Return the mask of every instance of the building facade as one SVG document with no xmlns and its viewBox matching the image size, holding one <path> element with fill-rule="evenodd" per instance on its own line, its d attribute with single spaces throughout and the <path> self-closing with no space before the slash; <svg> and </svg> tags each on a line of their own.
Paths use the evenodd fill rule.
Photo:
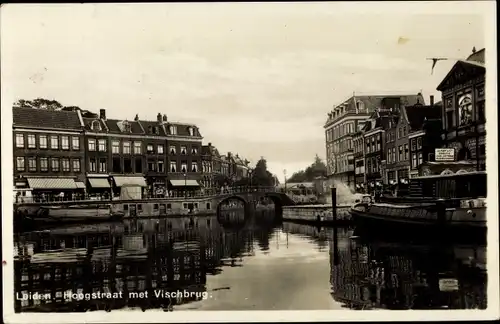
<svg viewBox="0 0 500 324">
<path fill-rule="evenodd" d="M 328 115 L 328 119 L 324 127 L 325 128 L 327 159 L 328 177 L 331 183 L 336 182 L 341 182 L 347 185 L 352 191 L 356 190 L 357 179 L 361 179 L 361 175 L 356 175 L 356 166 L 353 141 L 355 137 L 359 145 L 360 132 L 366 125 L 366 121 L 372 117 L 374 112 L 388 110 L 398 110 L 403 105 L 411 105 L 416 103 L 418 98 L 423 99 L 420 93 L 416 95 L 366 95 L 360 96 L 354 95 L 333 109 Z M 370 149 L 377 147 L 377 143 L 372 143 L 377 137 L 370 138 L 370 143 L 366 142 L 366 138 L 363 134 L 363 141 L 364 153 L 371 155 L 369 169 L 366 160 L 362 163 L 359 158 L 360 149 L 357 154 L 358 157 L 357 168 L 364 167 L 364 178 L 366 181 L 366 175 L 371 174 L 380 173 L 379 166 L 382 162 L 376 162 L 375 169 L 379 171 L 374 173 L 372 158 L 376 155 L 374 151 L 366 152 L 369 143 Z M 384 160 L 383 156 L 383 152 L 377 152 L 381 155 L 380 161 Z M 371 133 L 377 133 L 375 130 L 371 129 Z"/>
<path fill-rule="evenodd" d="M 486 121 L 485 108 L 485 49 L 477 51 L 473 48 L 473 53 L 465 60 L 457 61 L 449 72 L 438 86 L 437 90 L 441 92 L 443 105 L 442 110 L 442 126 L 444 130 L 442 137 L 445 147 L 454 148 L 456 153 L 456 160 L 467 160 L 476 161 L 476 170 L 485 170 L 486 144 L 486 130 L 485 125 Z"/>
<path fill-rule="evenodd" d="M 15 107 L 13 111 L 13 136 L 14 188 L 20 197 L 32 196 L 38 199 L 49 199 L 57 197 L 64 199 L 70 198 L 83 193 L 86 168 L 83 135 L 83 121 L 80 112 L 58 111 Z"/>
<path fill-rule="evenodd" d="M 364 156 L 365 152 L 364 149 L 365 145 L 364 142 L 364 138 L 362 130 L 358 130 L 357 132 L 353 134 L 354 163 L 355 171 L 355 188 L 356 192 L 364 192 L 366 179 L 365 178 L 365 160 Z"/>
</svg>

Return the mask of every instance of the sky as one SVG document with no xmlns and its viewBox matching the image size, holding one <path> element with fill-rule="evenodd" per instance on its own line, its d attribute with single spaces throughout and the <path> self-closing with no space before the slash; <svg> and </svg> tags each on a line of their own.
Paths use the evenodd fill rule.
<svg viewBox="0 0 500 324">
<path fill-rule="evenodd" d="M 485 47 L 485 7 L 477 1 L 454 3 L 340 3 L 192 3 L 158 4 L 111 4 L 3 5 L 1 11 L 2 91 L 10 100 L 44 98 L 57 100 L 64 105 L 74 105 L 95 112 L 104 107 L 109 118 L 146 119 L 155 120 L 158 113 L 166 114 L 169 120 L 198 124 L 205 144 L 212 143 L 221 153 L 234 152 L 256 164 L 262 155 L 266 159 L 270 170 L 283 182 L 285 169 L 288 177 L 311 164 L 316 154 L 326 157 L 324 126 L 328 111 L 353 94 L 416 94 L 421 90 L 427 101 L 432 94 L 440 101 L 440 95 L 435 89 L 455 62 L 440 61 L 431 76 L 431 57 L 467 58 L 474 46 L 478 49 Z"/>
</svg>

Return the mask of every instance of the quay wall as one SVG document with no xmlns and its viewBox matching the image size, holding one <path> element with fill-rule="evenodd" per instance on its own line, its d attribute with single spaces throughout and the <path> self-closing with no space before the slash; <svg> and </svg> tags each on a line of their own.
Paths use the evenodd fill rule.
<svg viewBox="0 0 500 324">
<path fill-rule="evenodd" d="M 288 221 L 316 222 L 326 222 L 330 223 L 334 221 L 333 216 L 332 205 L 324 204 L 322 205 L 310 205 L 288 206 L 283 206 L 283 220 Z M 351 216 L 349 212 L 350 205 L 337 205 L 337 215 L 336 220 L 343 222 L 348 222 L 351 220 Z"/>
</svg>

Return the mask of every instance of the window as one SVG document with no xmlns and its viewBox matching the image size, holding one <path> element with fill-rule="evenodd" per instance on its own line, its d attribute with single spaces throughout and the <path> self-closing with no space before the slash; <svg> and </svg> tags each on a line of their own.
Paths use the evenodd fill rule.
<svg viewBox="0 0 500 324">
<path fill-rule="evenodd" d="M 197 147 L 192 147 L 191 152 L 192 155 L 196 155 L 198 152 Z"/>
<path fill-rule="evenodd" d="M 472 117 L 472 99 L 471 94 L 467 94 L 459 98 L 458 102 L 459 108 L 458 113 L 459 111 L 459 122 L 460 126 L 467 125 L 471 123 L 473 118 Z"/>
<path fill-rule="evenodd" d="M 36 148 L 36 136 L 34 134 L 30 134 L 27 136 L 28 142 L 28 148 Z"/>
<path fill-rule="evenodd" d="M 130 123 L 127 122 L 129 121 L 124 121 L 122 125 L 123 125 L 123 131 L 127 133 L 131 133 L 131 127 Z"/>
<path fill-rule="evenodd" d="M 89 151 L 96 151 L 96 140 L 94 139 L 88 139 L 88 147 Z"/>
<path fill-rule="evenodd" d="M 418 165 L 422 164 L 423 162 L 423 155 L 421 151 L 419 154 L 418 152 Z"/>
<path fill-rule="evenodd" d="M 25 158 L 23 157 L 17 157 L 16 160 L 16 167 L 17 171 L 24 172 L 25 170 Z"/>
<path fill-rule="evenodd" d="M 63 158 L 61 161 L 62 167 L 62 171 L 65 172 L 69 172 L 70 170 L 70 162 L 68 158 Z"/>
<path fill-rule="evenodd" d="M 39 138 L 39 148 L 42 149 L 47 149 L 48 147 L 48 143 L 47 136 L 45 135 L 40 135 Z"/>
<path fill-rule="evenodd" d="M 75 150 L 79 150 L 80 148 L 80 139 L 77 137 L 72 137 L 72 149 Z"/>
<path fill-rule="evenodd" d="M 485 117 L 485 102 L 483 101 L 479 102 L 478 102 L 476 106 L 477 106 L 477 111 L 478 115 L 477 117 L 479 122 L 485 122 L 486 118 Z"/>
<path fill-rule="evenodd" d="M 158 170 L 156 170 L 160 173 L 163 173 L 164 171 L 164 162 L 162 161 L 158 161 Z"/>
<path fill-rule="evenodd" d="M 422 139 L 421 137 L 417 139 L 417 150 L 420 150 L 422 147 Z"/>
<path fill-rule="evenodd" d="M 177 135 L 177 130 L 176 126 L 171 125 L 169 128 L 171 136 L 172 135 Z"/>
<path fill-rule="evenodd" d="M 80 172 L 81 168 L 80 161 L 80 159 L 73 159 L 73 172 Z"/>
<path fill-rule="evenodd" d="M 51 136 L 51 149 L 58 149 L 59 147 L 59 141 L 58 136 Z"/>
<path fill-rule="evenodd" d="M 28 171 L 32 172 L 36 172 L 37 171 L 36 158 L 34 157 L 28 157 Z"/>
<path fill-rule="evenodd" d="M 416 168 L 417 166 L 417 157 L 416 153 L 412 153 L 412 163 L 411 161 L 412 168 Z"/>
<path fill-rule="evenodd" d="M 61 136 L 61 148 L 64 150 L 68 150 L 70 149 L 69 140 L 69 136 Z"/>
<path fill-rule="evenodd" d="M 187 171 L 187 162 L 182 162 L 181 165 L 181 171 L 182 173 L 186 173 Z"/>
<path fill-rule="evenodd" d="M 142 143 L 140 142 L 134 142 L 134 154 L 142 154 Z"/>
<path fill-rule="evenodd" d="M 391 156 L 391 150 L 389 149 L 387 153 L 387 159 L 388 163 L 392 163 Z"/>
<path fill-rule="evenodd" d="M 377 150 L 380 151 L 381 149 L 381 143 L 380 136 L 377 140 Z"/>
<path fill-rule="evenodd" d="M 43 157 L 41 158 L 40 159 L 40 171 L 43 172 L 47 172 L 48 170 L 48 158 Z"/>
<path fill-rule="evenodd" d="M 170 153 L 171 155 L 175 155 L 176 153 L 176 147 L 172 145 L 170 147 Z"/>
<path fill-rule="evenodd" d="M 371 159 L 367 159 L 367 172 L 371 173 Z"/>
<path fill-rule="evenodd" d="M 124 141 L 123 144 L 123 154 L 131 154 L 131 143 L 128 141 Z"/>
<path fill-rule="evenodd" d="M 51 168 L 53 172 L 59 172 L 59 159 L 57 158 L 52 158 L 51 161 Z"/>
<path fill-rule="evenodd" d="M 97 172 L 97 163 L 95 158 L 91 158 L 90 161 L 90 166 L 89 164 L 90 170 L 90 172 Z"/>
<path fill-rule="evenodd" d="M 408 144 L 404 144 L 404 160 L 408 160 L 409 150 Z"/>
<path fill-rule="evenodd" d="M 121 173 L 122 171 L 121 161 L 120 157 L 113 157 L 112 160 L 112 172 L 115 173 Z"/>
<path fill-rule="evenodd" d="M 182 155 L 186 155 L 187 154 L 187 150 L 186 146 L 181 146 L 181 153 Z"/>
<path fill-rule="evenodd" d="M 396 149 L 394 146 L 392 149 L 392 160 L 393 164 L 395 162 L 397 162 L 396 157 Z"/>
<path fill-rule="evenodd" d="M 446 114 L 447 129 L 450 129 L 454 127 L 455 125 L 454 115 L 454 111 L 447 111 Z"/>
<path fill-rule="evenodd" d="M 118 141 L 112 141 L 112 154 L 119 154 L 120 152 L 120 142 Z"/>
<path fill-rule="evenodd" d="M 148 161 L 148 171 L 156 171 L 156 163 L 153 161 Z"/>
<path fill-rule="evenodd" d="M 158 145 L 157 148 L 157 153 L 160 154 L 164 154 L 164 146 L 162 145 Z"/>
<path fill-rule="evenodd" d="M 24 135 L 22 134 L 16 134 L 16 147 L 19 148 L 24 148 Z"/>
<path fill-rule="evenodd" d="M 176 161 L 171 161 L 170 164 L 170 172 L 177 172 L 176 169 Z"/>
<path fill-rule="evenodd" d="M 403 136 L 406 136 L 407 135 L 406 130 L 406 126 L 404 126 L 403 129 Z"/>
<path fill-rule="evenodd" d="M 154 153 L 154 149 L 153 144 L 147 144 L 147 153 Z"/>
<path fill-rule="evenodd" d="M 100 152 L 104 152 L 108 151 L 106 149 L 106 139 L 99 139 L 98 142 L 98 149 Z"/>
<path fill-rule="evenodd" d="M 130 158 L 124 158 L 123 162 L 124 168 L 123 166 L 124 172 L 125 173 L 133 173 L 132 164 L 132 162 Z"/>
<path fill-rule="evenodd" d="M 99 172 L 102 173 L 106 173 L 107 171 L 107 166 L 106 159 L 104 158 L 100 158 L 99 161 Z"/>
<path fill-rule="evenodd" d="M 142 158 L 136 158 L 135 161 L 135 172 L 138 173 L 143 173 L 142 166 Z"/>
<path fill-rule="evenodd" d="M 99 130 L 101 130 L 101 126 L 99 121 L 98 120 L 94 120 L 93 122 L 92 120 L 91 129 L 93 130 L 101 131 Z"/>
<path fill-rule="evenodd" d="M 190 136 L 194 136 L 194 129 L 191 127 L 188 128 L 188 129 Z"/>
<path fill-rule="evenodd" d="M 401 144 L 399 147 L 399 155 L 398 157 L 399 161 L 403 161 L 403 147 Z"/>
<path fill-rule="evenodd" d="M 412 139 L 411 140 L 412 151 L 416 151 L 416 139 L 414 138 Z"/>
<path fill-rule="evenodd" d="M 191 165 L 191 171 L 194 172 L 198 172 L 198 169 L 197 162 L 192 162 Z"/>
</svg>

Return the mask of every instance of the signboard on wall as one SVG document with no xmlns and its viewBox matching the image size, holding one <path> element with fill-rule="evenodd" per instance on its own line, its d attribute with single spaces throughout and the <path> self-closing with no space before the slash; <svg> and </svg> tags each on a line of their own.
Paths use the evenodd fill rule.
<svg viewBox="0 0 500 324">
<path fill-rule="evenodd" d="M 435 161 L 440 162 L 445 162 L 455 161 L 455 149 L 453 148 L 436 148 L 435 151 Z"/>
</svg>

